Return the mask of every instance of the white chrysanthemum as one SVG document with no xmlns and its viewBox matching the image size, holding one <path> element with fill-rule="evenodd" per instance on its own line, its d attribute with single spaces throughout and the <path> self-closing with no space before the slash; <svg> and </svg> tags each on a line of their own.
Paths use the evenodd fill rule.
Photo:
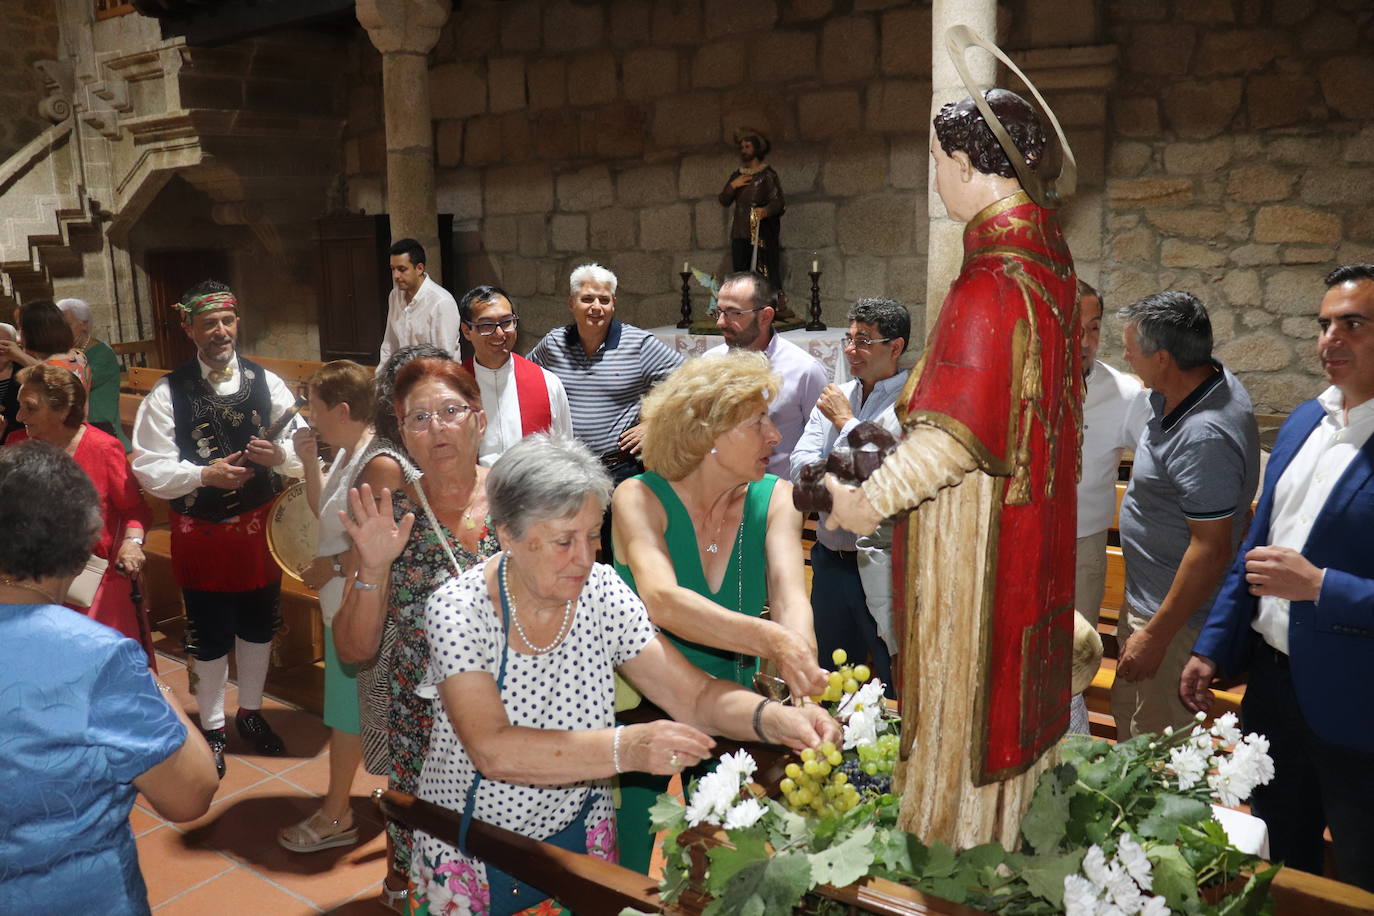
<svg viewBox="0 0 1374 916">
<path fill-rule="evenodd" d="M 843 728 L 843 749 L 847 750 L 864 745 L 875 744 L 883 711 L 879 705 L 861 707 L 851 713 Z"/>
<path fill-rule="evenodd" d="M 1134 911 L 1129 912 L 1108 901 L 1102 901 L 1098 906 L 1096 912 L 1096 916 L 1133 916 Z"/>
<path fill-rule="evenodd" d="M 1066 916 L 1096 916 L 1098 905 L 1100 901 L 1099 890 L 1091 881 L 1079 875 L 1071 874 L 1064 877 L 1064 903 Z"/>
<path fill-rule="evenodd" d="M 884 699 L 884 685 L 879 679 L 873 678 L 854 693 L 846 697 L 836 711 L 836 717 L 843 721 L 856 710 L 867 710 L 873 708 L 881 710 Z"/>
<path fill-rule="evenodd" d="M 757 765 L 754 759 L 747 751 L 741 749 L 734 754 L 722 755 L 717 769 L 727 771 L 736 775 L 741 784 L 749 781 L 752 776 L 757 769 Z"/>
<path fill-rule="evenodd" d="M 1106 893 L 1113 903 L 1126 913 L 1135 914 L 1143 904 L 1143 898 L 1137 885 L 1118 860 L 1113 862 L 1108 866 L 1107 875 Z"/>
<path fill-rule="evenodd" d="M 1171 910 L 1163 896 L 1153 896 L 1145 900 L 1140 910 L 1140 916 L 1170 916 Z"/>
<path fill-rule="evenodd" d="M 1143 890 L 1152 890 L 1152 866 L 1142 846 L 1128 835 L 1124 833 L 1119 840 L 1116 859 L 1135 882 Z"/>
<path fill-rule="evenodd" d="M 1202 781 L 1208 769 L 1207 757 L 1204 752 L 1190 745 L 1183 745 L 1171 749 L 1166 768 L 1177 776 L 1179 788 L 1183 792 Z"/>
<path fill-rule="evenodd" d="M 1274 771 L 1273 762 L 1267 753 L 1269 743 L 1265 737 L 1251 732 L 1239 743 L 1231 754 L 1220 757 L 1217 762 L 1216 773 L 1208 778 L 1208 783 L 1217 799 L 1224 805 L 1233 807 L 1249 797 L 1257 785 L 1266 784 L 1273 779 Z"/>
<path fill-rule="evenodd" d="M 1104 854 L 1100 846 L 1095 844 L 1090 847 L 1083 860 L 1081 868 L 1083 873 L 1099 891 L 1104 889 L 1108 886 L 1109 874 Z"/>
<path fill-rule="evenodd" d="M 719 768 L 703 777 L 698 783 L 687 808 L 686 816 L 689 824 L 694 827 L 704 821 L 714 825 L 720 825 L 721 819 L 738 798 L 740 786 L 739 778 L 735 773 Z"/>
<path fill-rule="evenodd" d="M 1242 740 L 1242 734 L 1237 726 L 1238 718 L 1234 712 L 1228 711 L 1215 721 L 1210 731 L 1225 746 L 1234 746 Z"/>
<path fill-rule="evenodd" d="M 723 825 L 726 829 L 746 828 L 752 826 L 763 816 L 767 809 L 755 798 L 749 798 L 732 807 L 725 817 Z"/>
</svg>

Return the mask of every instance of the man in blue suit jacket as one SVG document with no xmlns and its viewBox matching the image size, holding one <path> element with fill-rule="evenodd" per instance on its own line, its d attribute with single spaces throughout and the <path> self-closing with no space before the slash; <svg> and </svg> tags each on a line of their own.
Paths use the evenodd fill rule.
<svg viewBox="0 0 1374 916">
<path fill-rule="evenodd" d="M 1322 873 L 1324 828 L 1330 827 L 1340 879 L 1374 891 L 1374 687 L 1374 543 L 1374 264 L 1350 264 L 1331 271 L 1320 307 L 1318 353 L 1331 388 L 1296 408 L 1278 434 L 1253 523 L 1180 678 L 1180 697 L 1192 710 L 1207 710 L 1211 703 L 1210 683 L 1217 673 L 1230 677 L 1249 672 L 1242 710 L 1243 728 L 1268 736 L 1275 765 L 1275 781 L 1253 793 L 1253 809 L 1268 825 L 1273 858 L 1309 872 Z"/>
</svg>

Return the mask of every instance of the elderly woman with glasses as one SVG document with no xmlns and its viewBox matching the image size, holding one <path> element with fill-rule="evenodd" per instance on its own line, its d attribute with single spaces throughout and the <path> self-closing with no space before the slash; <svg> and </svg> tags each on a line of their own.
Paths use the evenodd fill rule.
<svg viewBox="0 0 1374 916">
<path fill-rule="evenodd" d="M 487 521 L 486 470 L 477 464 L 478 448 L 487 424 L 474 378 L 451 360 L 425 356 L 409 362 L 396 374 L 392 402 L 402 444 L 422 476 L 396 491 L 389 508 L 406 532 L 383 563 L 358 554 L 352 579 L 345 587 L 345 598 L 333 622 L 333 636 L 342 662 L 369 661 L 380 651 L 385 617 L 393 617 L 397 638 L 391 661 L 388 725 L 391 765 L 389 784 L 393 789 L 414 793 L 429 743 L 434 714 L 433 699 L 419 696 L 416 691 L 429 666 L 430 648 L 426 633 L 425 603 L 438 586 L 497 552 L 496 533 Z M 411 832 L 394 822 L 387 827 L 394 845 L 393 868 L 385 893 L 392 906 L 403 902 L 402 876 L 410 869 Z M 368 511 L 375 514 L 377 504 L 368 498 Z"/>
<path fill-rule="evenodd" d="M 556 836 L 560 846 L 610 859 L 615 855 L 609 779 L 617 773 L 637 771 L 668 775 L 710 757 L 714 734 L 804 748 L 837 738 L 837 724 L 817 707 L 789 707 L 758 696 L 727 680 L 708 677 L 657 632 L 642 603 L 610 567 L 595 564 L 603 512 L 612 488 L 608 474 L 582 444 L 536 434 L 511 447 L 486 477 L 489 511 L 504 552 L 438 588 L 425 613 L 433 663 L 419 690 L 443 701 L 418 787 L 420 797 L 541 840 Z M 516 905 L 503 892 L 502 875 L 444 841 L 419 832 L 412 862 L 413 913 L 480 911 L 479 901 L 490 901 L 491 913 L 512 913 L 538 904 L 538 893 Z M 410 518 L 396 525 L 383 497 L 381 511 L 373 509 L 369 492 L 352 501 L 361 524 L 349 528 L 365 568 L 379 564 L 405 540 Z M 675 719 L 625 726 L 614 725 L 614 673 L 618 671 Z"/>
</svg>

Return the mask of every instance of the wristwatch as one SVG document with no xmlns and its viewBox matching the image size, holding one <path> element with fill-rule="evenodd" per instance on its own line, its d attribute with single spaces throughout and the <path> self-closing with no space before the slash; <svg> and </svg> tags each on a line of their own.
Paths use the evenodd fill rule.
<svg viewBox="0 0 1374 916">
<path fill-rule="evenodd" d="M 133 542 L 140 546 L 144 545 L 145 541 L 143 537 L 138 535 L 127 535 L 124 540 Z"/>
</svg>

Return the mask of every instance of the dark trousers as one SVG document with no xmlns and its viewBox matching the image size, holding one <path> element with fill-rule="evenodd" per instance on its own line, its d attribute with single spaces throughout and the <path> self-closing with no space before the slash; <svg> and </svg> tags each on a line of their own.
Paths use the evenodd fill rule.
<svg viewBox="0 0 1374 916">
<path fill-rule="evenodd" d="M 241 592 L 216 592 L 182 589 L 188 623 L 186 637 L 187 649 L 194 658 L 203 661 L 211 661 L 223 657 L 233 648 L 235 637 L 251 643 L 267 643 L 272 640 L 279 622 L 280 581 L 258 589 Z"/>
<path fill-rule="evenodd" d="M 640 460 L 631 458 L 605 467 L 612 480 L 613 487 L 617 486 L 625 480 L 644 472 L 644 466 Z M 612 517 L 609 503 L 604 513 L 601 537 L 601 545 L 598 558 L 600 562 L 611 563 L 614 557 L 612 534 Z"/>
<path fill-rule="evenodd" d="M 812 577 L 811 603 L 821 666 L 830 669 L 834 664 L 832 656 L 835 649 L 844 649 L 853 664 L 870 658 L 872 674 L 881 679 L 891 692 L 892 686 L 891 664 L 888 649 L 879 636 L 877 626 L 868 610 L 855 551 L 837 552 L 817 542 L 811 551 Z"/>
<path fill-rule="evenodd" d="M 1253 811 L 1268 826 L 1271 860 L 1319 875 L 1323 872 L 1323 829 L 1330 827 L 1339 879 L 1374 892 L 1374 755 L 1323 741 L 1310 730 L 1299 707 L 1286 657 L 1258 639 L 1242 706 L 1242 729 L 1257 732 L 1268 737 L 1276 775 L 1269 785 L 1256 788 L 1251 802 Z"/>
</svg>

